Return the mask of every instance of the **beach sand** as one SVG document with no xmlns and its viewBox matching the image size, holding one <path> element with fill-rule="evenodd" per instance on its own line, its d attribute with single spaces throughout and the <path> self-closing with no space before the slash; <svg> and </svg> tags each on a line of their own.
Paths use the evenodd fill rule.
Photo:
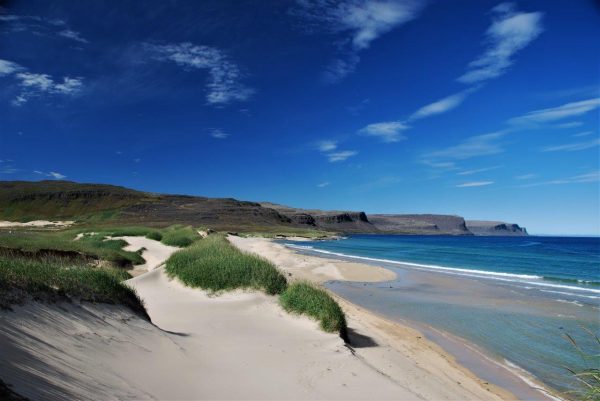
<svg viewBox="0 0 600 401">
<path fill-rule="evenodd" d="M 132 248 L 146 247 L 143 257 L 156 256 L 147 272 L 127 281 L 144 301 L 153 323 L 147 322 L 123 307 L 78 302 L 53 304 L 30 302 L 11 311 L 0 311 L 0 377 L 17 392 L 32 399 L 324 399 L 460 400 L 504 400 L 513 398 L 509 393 L 484 383 L 458 364 L 438 346 L 426 340 L 415 330 L 392 323 L 339 299 L 347 315 L 353 344 L 350 348 L 335 334 L 322 332 L 315 321 L 284 312 L 275 298 L 256 292 L 236 291 L 215 296 L 168 278 L 160 265 L 167 252 L 158 256 L 155 241 L 139 238 Z M 321 259 L 296 255 L 296 260 L 284 252 L 294 253 L 275 243 L 261 239 L 244 239 L 232 237 L 232 242 L 238 247 L 287 263 L 281 269 L 295 277 L 319 282 L 333 278 L 361 280 L 384 280 L 394 275 L 390 271 L 357 264 L 332 262 L 324 265 Z"/>
</svg>

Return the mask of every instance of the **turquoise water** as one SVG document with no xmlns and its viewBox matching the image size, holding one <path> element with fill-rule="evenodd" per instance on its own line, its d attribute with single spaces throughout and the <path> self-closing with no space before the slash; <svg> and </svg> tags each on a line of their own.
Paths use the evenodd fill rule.
<svg viewBox="0 0 600 401">
<path fill-rule="evenodd" d="M 293 243 L 288 244 L 299 251 L 325 257 L 346 258 L 387 267 L 397 273 L 397 280 L 384 283 L 363 283 L 331 282 L 328 287 L 355 303 L 390 317 L 424 324 L 452 333 L 477 345 L 496 359 L 513 367 L 519 367 L 551 387 L 561 391 L 578 390 L 578 385 L 565 368 L 599 367 L 597 359 L 584 359 L 565 338 L 565 333 L 575 337 L 581 347 L 596 355 L 600 353 L 597 342 L 582 327 L 598 334 L 600 330 L 600 238 L 546 237 L 480 237 L 355 235 L 342 240 Z"/>
</svg>

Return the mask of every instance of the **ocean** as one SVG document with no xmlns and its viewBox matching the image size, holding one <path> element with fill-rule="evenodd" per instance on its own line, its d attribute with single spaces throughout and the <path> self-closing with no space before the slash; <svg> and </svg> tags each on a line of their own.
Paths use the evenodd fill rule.
<svg viewBox="0 0 600 401">
<path fill-rule="evenodd" d="M 386 267 L 397 273 L 397 280 L 381 283 L 329 282 L 328 288 L 353 302 L 390 318 L 413 323 L 418 327 L 449 333 L 474 345 L 486 355 L 524 376 L 533 378 L 560 392 L 573 397 L 569 392 L 582 389 L 566 368 L 598 367 L 599 359 L 584 358 L 566 337 L 571 335 L 583 350 L 593 354 L 600 354 L 600 349 L 592 334 L 600 334 L 600 238 L 578 237 L 485 237 L 366 235 L 354 235 L 340 240 L 294 243 L 286 241 L 287 245 L 302 253 L 353 260 Z"/>
</svg>

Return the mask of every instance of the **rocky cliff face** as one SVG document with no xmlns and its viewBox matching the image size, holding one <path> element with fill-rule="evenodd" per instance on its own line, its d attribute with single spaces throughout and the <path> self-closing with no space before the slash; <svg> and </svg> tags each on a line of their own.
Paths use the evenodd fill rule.
<svg viewBox="0 0 600 401">
<path fill-rule="evenodd" d="M 306 225 L 321 230 L 348 233 L 372 233 L 378 231 L 370 222 L 367 216 L 364 212 L 345 211 L 329 211 L 300 209 L 266 202 L 260 204 L 265 208 L 271 209 L 290 219 L 295 223 L 302 225 Z"/>
<path fill-rule="evenodd" d="M 374 214 L 368 216 L 370 222 L 376 227 L 378 231 L 386 233 L 405 234 L 438 235 L 473 235 L 467 228 L 464 218 L 459 216 L 447 215 L 419 214 L 408 214 L 404 215 L 394 214 Z"/>
<path fill-rule="evenodd" d="M 380 214 L 368 215 L 360 211 L 329 211 L 294 208 L 266 202 L 261 203 L 242 201 L 230 198 L 211 198 L 195 196 L 156 194 L 143 192 L 116 186 L 100 184 L 86 184 L 64 181 L 43 181 L 37 182 L 15 181 L 0 181 L 0 219 L 17 220 L 72 218 L 85 221 L 90 218 L 97 222 L 153 225 L 162 226 L 178 223 L 207 226 L 216 230 L 247 231 L 292 231 L 297 228 L 319 230 L 342 233 L 378 233 L 401 234 L 445 235 L 527 235 L 527 231 L 516 224 L 487 221 L 466 221 L 460 216 L 424 214 Z"/>
<path fill-rule="evenodd" d="M 476 221 L 472 220 L 466 222 L 468 228 L 474 235 L 489 236 L 527 236 L 528 234 L 525 227 L 521 227 L 517 224 L 508 223 L 496 221 Z"/>
</svg>

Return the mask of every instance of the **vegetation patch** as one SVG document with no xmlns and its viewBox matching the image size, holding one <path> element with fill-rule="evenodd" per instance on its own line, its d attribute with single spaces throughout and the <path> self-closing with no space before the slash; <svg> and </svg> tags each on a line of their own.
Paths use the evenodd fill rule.
<svg viewBox="0 0 600 401">
<path fill-rule="evenodd" d="M 268 294 L 273 295 L 279 294 L 284 291 L 287 285 L 285 278 L 274 265 L 267 260 L 254 255 L 243 253 L 231 245 L 223 235 L 213 234 L 172 255 L 166 263 L 166 271 L 169 276 L 179 278 L 182 282 L 191 287 L 196 287 L 215 292 L 240 288 L 261 290 Z"/>
<path fill-rule="evenodd" d="M 145 235 L 146 238 L 158 241 L 161 241 L 163 236 L 161 232 L 156 230 L 152 230 L 154 231 L 151 231 Z"/>
<path fill-rule="evenodd" d="M 344 313 L 338 303 L 324 290 L 311 283 L 305 282 L 297 282 L 290 285 L 280 296 L 280 302 L 284 309 L 289 312 L 307 315 L 319 321 L 321 328 L 327 332 L 338 332 L 343 339 L 347 341 L 347 327 Z"/>
<path fill-rule="evenodd" d="M 121 240 L 105 240 L 105 233 L 91 233 L 82 237 L 78 240 L 74 240 L 78 231 L 70 230 L 62 231 L 0 231 L 0 247 L 13 249 L 36 254 L 52 253 L 52 251 L 77 253 L 78 254 L 95 259 L 105 260 L 118 267 L 124 267 L 144 263 L 144 259 L 137 253 L 123 250 L 122 248 L 127 245 L 125 241 Z"/>
<path fill-rule="evenodd" d="M 193 227 L 189 226 L 174 225 L 167 228 L 162 231 L 162 235 L 161 242 L 167 245 L 173 246 L 184 247 L 191 245 L 195 241 L 200 238 L 198 233 Z"/>
<path fill-rule="evenodd" d="M 127 273 L 121 270 L 112 268 L 93 268 L 89 266 L 58 258 L 31 259 L 16 255 L 1 254 L 0 259 L 0 307 L 9 308 L 11 304 L 21 303 L 28 297 L 38 300 L 54 301 L 76 299 L 92 302 L 124 305 L 129 307 L 135 312 L 148 320 L 148 317 L 142 302 L 133 289 L 121 282 L 128 277 Z"/>
</svg>

